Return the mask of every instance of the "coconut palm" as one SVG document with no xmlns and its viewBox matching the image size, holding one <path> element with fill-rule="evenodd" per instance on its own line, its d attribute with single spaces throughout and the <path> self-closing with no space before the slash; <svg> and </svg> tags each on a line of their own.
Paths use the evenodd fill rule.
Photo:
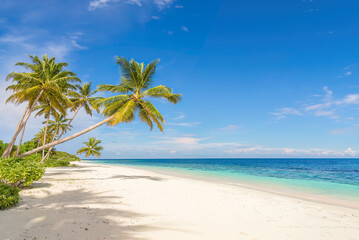
<svg viewBox="0 0 359 240">
<path fill-rule="evenodd" d="M 51 116 L 55 117 L 59 115 L 59 114 L 55 108 L 52 105 L 50 101 L 45 102 L 47 103 L 43 103 L 34 107 L 34 111 L 38 111 L 35 116 L 35 117 L 43 115 L 46 120 L 46 121 L 42 123 L 45 124 L 44 137 L 43 135 L 44 138 L 42 142 L 44 145 L 46 142 L 47 133 L 48 128 L 48 124 Z M 25 127 L 24 127 L 21 134 L 18 147 L 16 152 L 16 156 L 18 156 L 22 140 Z M 62 114 L 66 114 L 66 107 L 64 106 L 60 106 L 60 108 L 58 109 Z M 43 156 L 44 158 L 45 149 L 43 149 Z"/>
<path fill-rule="evenodd" d="M 89 138 L 88 137 L 88 142 L 83 142 L 86 146 L 87 147 L 83 147 L 77 151 L 77 155 L 79 155 L 83 153 L 86 153 L 85 157 L 93 156 L 100 157 L 101 155 L 100 151 L 104 149 L 103 148 L 102 146 L 98 146 L 102 141 L 97 139 L 93 137 Z"/>
<path fill-rule="evenodd" d="M 8 86 L 6 90 L 12 90 L 14 93 L 5 101 L 17 104 L 28 102 L 26 109 L 17 126 L 15 133 L 3 155 L 3 157 L 8 157 L 15 143 L 17 137 L 26 124 L 34 108 L 38 102 L 43 102 L 50 101 L 55 108 L 59 108 L 62 106 L 70 106 L 70 100 L 64 95 L 64 90 L 75 87 L 70 84 L 75 81 L 80 81 L 73 72 L 64 70 L 64 68 L 69 64 L 65 63 L 56 63 L 54 58 L 48 58 L 46 54 L 40 59 L 37 55 L 29 56 L 33 62 L 31 63 L 20 62 L 15 65 L 24 67 L 31 71 L 27 72 L 15 72 L 11 73 L 7 76 L 7 80 L 12 79 L 13 85 Z"/>
<path fill-rule="evenodd" d="M 75 85 L 77 91 L 74 91 L 70 90 L 67 92 L 67 96 L 69 96 L 71 101 L 73 105 L 72 109 L 74 112 L 73 116 L 68 123 L 69 127 L 71 123 L 81 108 L 83 107 L 88 115 L 92 116 L 92 109 L 95 109 L 99 113 L 99 109 L 95 106 L 94 105 L 95 100 L 99 100 L 99 97 L 92 97 L 98 90 L 91 91 L 91 86 L 92 82 L 88 83 L 87 82 L 82 85 Z M 64 128 L 61 133 L 57 138 L 57 140 L 61 138 L 65 133 L 67 128 Z M 49 150 L 45 158 L 48 157 L 48 156 L 53 148 L 53 145 Z"/>
<path fill-rule="evenodd" d="M 70 119 L 65 118 L 65 116 L 61 114 L 58 115 L 54 117 L 56 118 L 53 120 L 49 120 L 49 129 L 53 136 L 50 142 L 54 142 L 56 137 L 60 132 L 70 130 L 72 126 L 68 124 L 69 120 Z M 50 152 L 50 149 L 47 154 L 42 158 L 41 163 L 43 163 L 45 159 L 49 156 Z"/>
<path fill-rule="evenodd" d="M 51 140 L 53 136 L 53 132 L 49 130 L 48 128 L 46 132 L 45 130 L 46 130 L 45 127 L 41 128 L 39 132 L 35 134 L 34 138 L 32 140 L 36 142 L 38 146 L 39 145 L 43 145 L 51 142 Z M 45 134 L 47 137 L 48 138 L 44 138 Z"/>
<path fill-rule="evenodd" d="M 70 140 L 82 135 L 106 123 L 112 126 L 117 124 L 134 120 L 135 113 L 138 113 L 139 118 L 147 124 L 148 124 L 151 130 L 152 130 L 154 122 L 159 130 L 163 132 L 163 126 L 165 122 L 162 116 L 155 106 L 149 101 L 146 99 L 151 97 L 158 98 L 163 98 L 175 104 L 180 100 L 181 96 L 180 94 L 174 94 L 170 88 L 161 85 L 156 87 L 150 88 L 153 82 L 153 77 L 156 71 L 156 66 L 159 60 L 149 63 L 145 68 L 143 63 L 140 64 L 133 60 L 129 61 L 121 57 L 117 57 L 117 62 L 120 66 L 122 73 L 121 83 L 118 85 L 100 85 L 98 89 L 102 91 L 107 91 L 117 94 L 114 96 L 96 100 L 96 105 L 105 109 L 101 112 L 106 118 L 98 123 L 77 133 L 54 142 L 22 154 L 20 157 L 24 157 L 48 147 L 54 146 Z"/>
</svg>

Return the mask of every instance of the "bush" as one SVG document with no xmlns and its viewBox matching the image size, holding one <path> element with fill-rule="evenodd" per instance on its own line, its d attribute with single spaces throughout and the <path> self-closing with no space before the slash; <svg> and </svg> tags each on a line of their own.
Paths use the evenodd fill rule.
<svg viewBox="0 0 359 240">
<path fill-rule="evenodd" d="M 73 161 L 80 161 L 82 160 L 78 157 L 74 155 L 70 154 L 66 152 L 59 151 L 55 151 L 55 153 L 54 151 L 52 155 L 51 153 L 51 157 L 53 158 L 62 159 L 66 159 L 70 161 L 70 162 Z"/>
<path fill-rule="evenodd" d="M 10 186 L 3 184 L 0 183 L 0 210 L 11 207 L 15 205 L 19 202 L 19 193 L 20 189 L 18 188 L 14 188 Z"/>
<path fill-rule="evenodd" d="M 27 186 L 31 185 L 34 181 L 41 179 L 45 171 L 45 167 L 37 161 L 35 160 L 20 158 L 0 158 L 0 181 L 6 184 L 10 185 L 14 187 L 20 187 Z"/>
<path fill-rule="evenodd" d="M 66 159 L 60 159 L 58 160 L 54 158 L 50 158 L 45 160 L 44 165 L 46 167 L 66 167 L 70 165 L 70 161 Z"/>
</svg>

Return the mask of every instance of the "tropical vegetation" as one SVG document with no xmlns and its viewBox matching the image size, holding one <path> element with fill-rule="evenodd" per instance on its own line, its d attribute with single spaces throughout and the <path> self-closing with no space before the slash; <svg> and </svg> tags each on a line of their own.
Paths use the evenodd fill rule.
<svg viewBox="0 0 359 240">
<path fill-rule="evenodd" d="M 25 103 L 28 105 L 19 121 L 14 134 L 9 144 L 1 157 L 10 157 L 11 152 L 15 143 L 17 137 L 26 126 L 26 124 L 29 118 L 37 104 L 46 103 L 50 101 L 54 108 L 58 109 L 60 111 L 64 111 L 70 106 L 71 102 L 66 95 L 67 90 L 76 88 L 71 83 L 76 81 L 80 81 L 73 72 L 65 70 L 63 69 L 69 64 L 65 63 L 56 63 L 54 58 L 48 58 L 46 54 L 41 59 L 37 56 L 29 56 L 33 63 L 28 63 L 22 62 L 16 63 L 17 66 L 21 66 L 30 71 L 28 72 L 15 72 L 11 73 L 7 76 L 7 80 L 12 80 L 12 84 L 5 90 L 12 90 L 13 94 L 5 101 L 17 104 Z"/>
<path fill-rule="evenodd" d="M 33 181 L 39 180 L 43 175 L 45 171 L 45 167 L 36 160 L 20 158 L 4 158 L 0 160 L 0 182 L 3 184 L 7 184 L 13 187 L 24 187 L 28 186 L 33 183 Z"/>
<path fill-rule="evenodd" d="M 154 123 L 162 133 L 165 121 L 163 117 L 157 109 L 147 98 L 162 98 L 172 103 L 176 104 L 181 98 L 181 94 L 174 94 L 171 88 L 161 85 L 152 88 L 153 81 L 153 77 L 156 71 L 157 60 L 150 63 L 145 67 L 143 63 L 139 63 L 133 60 L 129 61 L 124 58 L 117 57 L 117 64 L 119 64 L 121 69 L 122 75 L 121 83 L 117 85 L 101 84 L 98 88 L 99 91 L 114 93 L 115 95 L 110 97 L 97 99 L 94 103 L 95 108 L 103 108 L 102 115 L 106 117 L 105 119 L 79 132 L 67 137 L 52 142 L 20 155 L 20 157 L 24 157 L 50 147 L 66 142 L 93 130 L 106 123 L 111 126 L 119 124 L 133 121 L 135 117 L 135 113 L 138 113 L 139 118 L 149 126 L 152 131 Z"/>
<path fill-rule="evenodd" d="M 69 64 L 62 62 L 56 62 L 55 58 L 49 58 L 46 54 L 42 57 L 30 56 L 30 63 L 20 62 L 15 65 L 25 68 L 25 72 L 11 72 L 6 79 L 12 83 L 5 90 L 13 92 L 5 103 L 14 103 L 15 105 L 26 104 L 26 107 L 15 129 L 14 134 L 9 143 L 5 143 L 0 140 L 0 177 L 0 209 L 17 204 L 18 198 L 18 187 L 26 187 L 43 176 L 46 167 L 69 166 L 71 161 L 80 160 L 77 156 L 68 153 L 56 151 L 55 146 L 73 139 L 91 131 L 104 124 L 112 126 L 133 121 L 136 116 L 150 127 L 150 131 L 155 126 L 163 133 L 165 121 L 162 115 L 149 99 L 154 98 L 161 98 L 175 104 L 181 99 L 181 95 L 173 93 L 172 89 L 162 85 L 153 87 L 153 80 L 159 60 L 152 61 L 148 65 L 121 57 L 116 57 L 116 62 L 119 66 L 122 74 L 120 83 L 116 85 L 102 84 L 93 89 L 92 82 L 80 84 L 81 80 L 72 72 L 66 69 Z M 71 130 L 73 121 L 81 109 L 90 117 L 94 110 L 102 115 L 104 119 L 90 127 L 69 136 L 63 136 Z M 35 117 L 41 117 L 43 126 L 37 134 L 29 141 L 22 143 L 27 123 L 30 117 L 35 111 Z M 102 148 L 100 140 L 93 137 L 84 142 L 85 146 L 78 150 L 76 154 L 83 154 L 87 157 L 91 156 L 100 157 Z M 99 92 L 104 92 L 106 97 L 94 96 Z M 73 112 L 72 116 L 68 118 L 69 112 Z M 18 138 L 18 146 L 14 145 Z"/>
<path fill-rule="evenodd" d="M 83 147 L 77 151 L 77 155 L 79 155 L 85 153 L 85 157 L 93 156 L 100 157 L 101 155 L 100 151 L 104 150 L 103 149 L 103 147 L 98 145 L 103 141 L 97 139 L 93 137 L 90 137 L 88 140 L 88 142 L 82 142 L 87 146 Z"/>
<path fill-rule="evenodd" d="M 20 189 L 11 187 L 11 186 L 0 183 L 0 210 L 2 210 L 11 207 L 15 205 L 19 202 L 19 193 Z"/>
</svg>

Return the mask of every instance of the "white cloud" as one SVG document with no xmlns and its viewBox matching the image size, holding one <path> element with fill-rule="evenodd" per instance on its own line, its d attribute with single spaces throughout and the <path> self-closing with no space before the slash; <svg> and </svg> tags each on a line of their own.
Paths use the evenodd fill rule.
<svg viewBox="0 0 359 240">
<path fill-rule="evenodd" d="M 172 138 L 173 143 L 180 144 L 198 144 L 201 139 L 199 138 L 183 137 L 179 137 L 175 138 Z"/>
<path fill-rule="evenodd" d="M 189 29 L 185 26 L 181 26 L 181 29 L 186 32 L 189 32 Z"/>
<path fill-rule="evenodd" d="M 223 128 L 220 128 L 220 130 L 225 131 L 233 131 L 237 129 L 238 129 L 239 126 L 237 125 L 229 125 Z"/>
<path fill-rule="evenodd" d="M 113 2 L 118 2 L 118 0 L 94 0 L 90 2 L 88 8 L 90 11 L 94 10 L 98 8 L 102 8 L 106 6 L 107 6 L 108 3 Z"/>
<path fill-rule="evenodd" d="M 169 8 L 172 4 L 175 1 L 173 0 L 154 0 L 155 5 L 157 6 L 160 11 L 166 8 Z"/>
<path fill-rule="evenodd" d="M 159 16 L 152 16 L 152 19 L 158 20 L 161 19 Z"/>
<path fill-rule="evenodd" d="M 352 150 L 349 146 L 347 149 L 347 150 L 344 151 L 344 154 L 347 155 L 355 156 L 356 155 L 356 151 Z"/>
<path fill-rule="evenodd" d="M 184 6 L 179 5 L 175 5 L 175 8 L 180 9 L 184 8 Z"/>
<path fill-rule="evenodd" d="M 121 2 L 123 3 L 136 5 L 140 7 L 141 7 L 145 4 L 143 3 L 148 3 L 148 1 L 142 0 L 122 0 L 124 1 L 116 0 L 94 0 L 90 1 L 88 8 L 89 11 L 93 11 L 97 9 L 106 7 L 107 6 L 111 3 Z M 174 2 L 174 0 L 152 0 L 152 4 L 154 4 L 160 12 L 161 11 L 164 10 L 163 9 L 171 7 L 171 6 Z"/>
<path fill-rule="evenodd" d="M 78 42 L 82 33 L 76 33 L 65 37 L 58 37 L 56 41 L 51 40 L 47 41 L 40 41 L 41 36 L 31 35 L 33 34 L 22 35 L 19 33 L 9 33 L 0 37 L 0 42 L 6 44 L 8 49 L 8 55 L 12 55 L 14 59 L 15 58 L 19 58 L 16 62 L 24 58 L 28 54 L 37 54 L 41 56 L 46 53 L 51 57 L 55 57 L 60 60 L 64 60 L 65 56 L 66 56 L 71 52 L 78 49 L 88 49 L 85 47 L 80 45 Z M 15 64 L 15 62 L 10 62 L 11 65 Z M 7 63 L 9 59 L 5 59 Z M 0 61 L 2 60 L 0 57 Z"/>
<path fill-rule="evenodd" d="M 357 70 L 357 68 L 359 65 L 359 63 L 355 63 L 351 64 L 343 68 L 344 72 L 343 74 L 338 76 L 338 78 L 343 78 L 351 76 L 353 73 L 353 69 L 356 70 Z"/>
<path fill-rule="evenodd" d="M 314 103 L 296 108 L 288 107 L 277 109 L 277 111 L 270 114 L 277 116 L 278 119 L 284 118 L 289 115 L 298 115 L 296 116 L 310 115 L 314 116 L 321 117 L 325 116 L 334 119 L 339 119 L 340 115 L 338 114 L 339 110 L 343 110 L 344 107 L 348 107 L 351 105 L 355 105 L 359 104 L 359 93 L 345 95 L 342 99 L 333 99 L 333 92 L 329 88 L 325 86 L 322 90 L 326 93 L 321 96 L 320 103 Z"/>
<path fill-rule="evenodd" d="M 328 132 L 329 134 L 334 135 L 348 135 L 354 133 L 357 129 L 359 127 L 355 126 L 357 127 L 339 128 L 333 129 Z"/>
<path fill-rule="evenodd" d="M 167 125 L 174 126 L 190 127 L 198 126 L 198 125 L 202 123 L 200 122 L 182 122 L 180 123 L 167 123 Z"/>
<path fill-rule="evenodd" d="M 304 157 L 304 156 L 311 157 L 309 156 L 316 157 L 337 157 L 354 156 L 358 154 L 358 152 L 353 150 L 349 148 L 343 151 L 326 150 L 320 149 L 305 149 L 283 148 L 269 148 L 258 146 L 254 146 L 250 147 L 242 147 L 237 149 L 233 149 L 228 152 L 234 154 L 243 154 L 247 155 L 249 154 L 253 154 L 257 156 L 263 155 L 264 156 L 280 156 L 297 157 L 299 156 Z"/>
<path fill-rule="evenodd" d="M 346 104 L 359 104 L 359 94 L 350 94 L 343 97 L 345 98 L 336 102 L 337 105 Z"/>
<path fill-rule="evenodd" d="M 280 119 L 287 117 L 288 115 L 303 116 L 303 114 L 298 110 L 294 108 L 289 107 L 285 107 L 283 108 L 277 109 L 276 112 L 272 112 L 271 114 L 276 116 L 279 120 Z"/>
</svg>

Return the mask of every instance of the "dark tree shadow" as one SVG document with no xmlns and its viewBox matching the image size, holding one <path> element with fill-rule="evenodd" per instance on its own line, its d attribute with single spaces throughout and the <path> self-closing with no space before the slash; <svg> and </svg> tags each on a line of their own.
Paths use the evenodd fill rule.
<svg viewBox="0 0 359 240">
<path fill-rule="evenodd" d="M 148 225 L 141 224 L 137 224 L 138 220 L 146 215 L 134 212 L 119 210 L 110 206 L 121 204 L 121 197 L 115 196 L 103 196 L 104 192 L 100 193 L 95 193 L 81 189 L 67 191 L 57 194 L 52 194 L 46 197 L 33 199 L 30 197 L 26 196 L 17 207 L 3 211 L 0 215 L 0 239 L 67 239 L 71 240 L 76 239 L 131 239 L 138 240 L 143 238 L 139 237 L 140 233 L 151 231 L 158 231 L 165 228 L 160 228 Z M 23 216 L 20 218 L 15 216 L 19 214 Z M 12 233 L 7 230 L 12 228 Z"/>
</svg>

